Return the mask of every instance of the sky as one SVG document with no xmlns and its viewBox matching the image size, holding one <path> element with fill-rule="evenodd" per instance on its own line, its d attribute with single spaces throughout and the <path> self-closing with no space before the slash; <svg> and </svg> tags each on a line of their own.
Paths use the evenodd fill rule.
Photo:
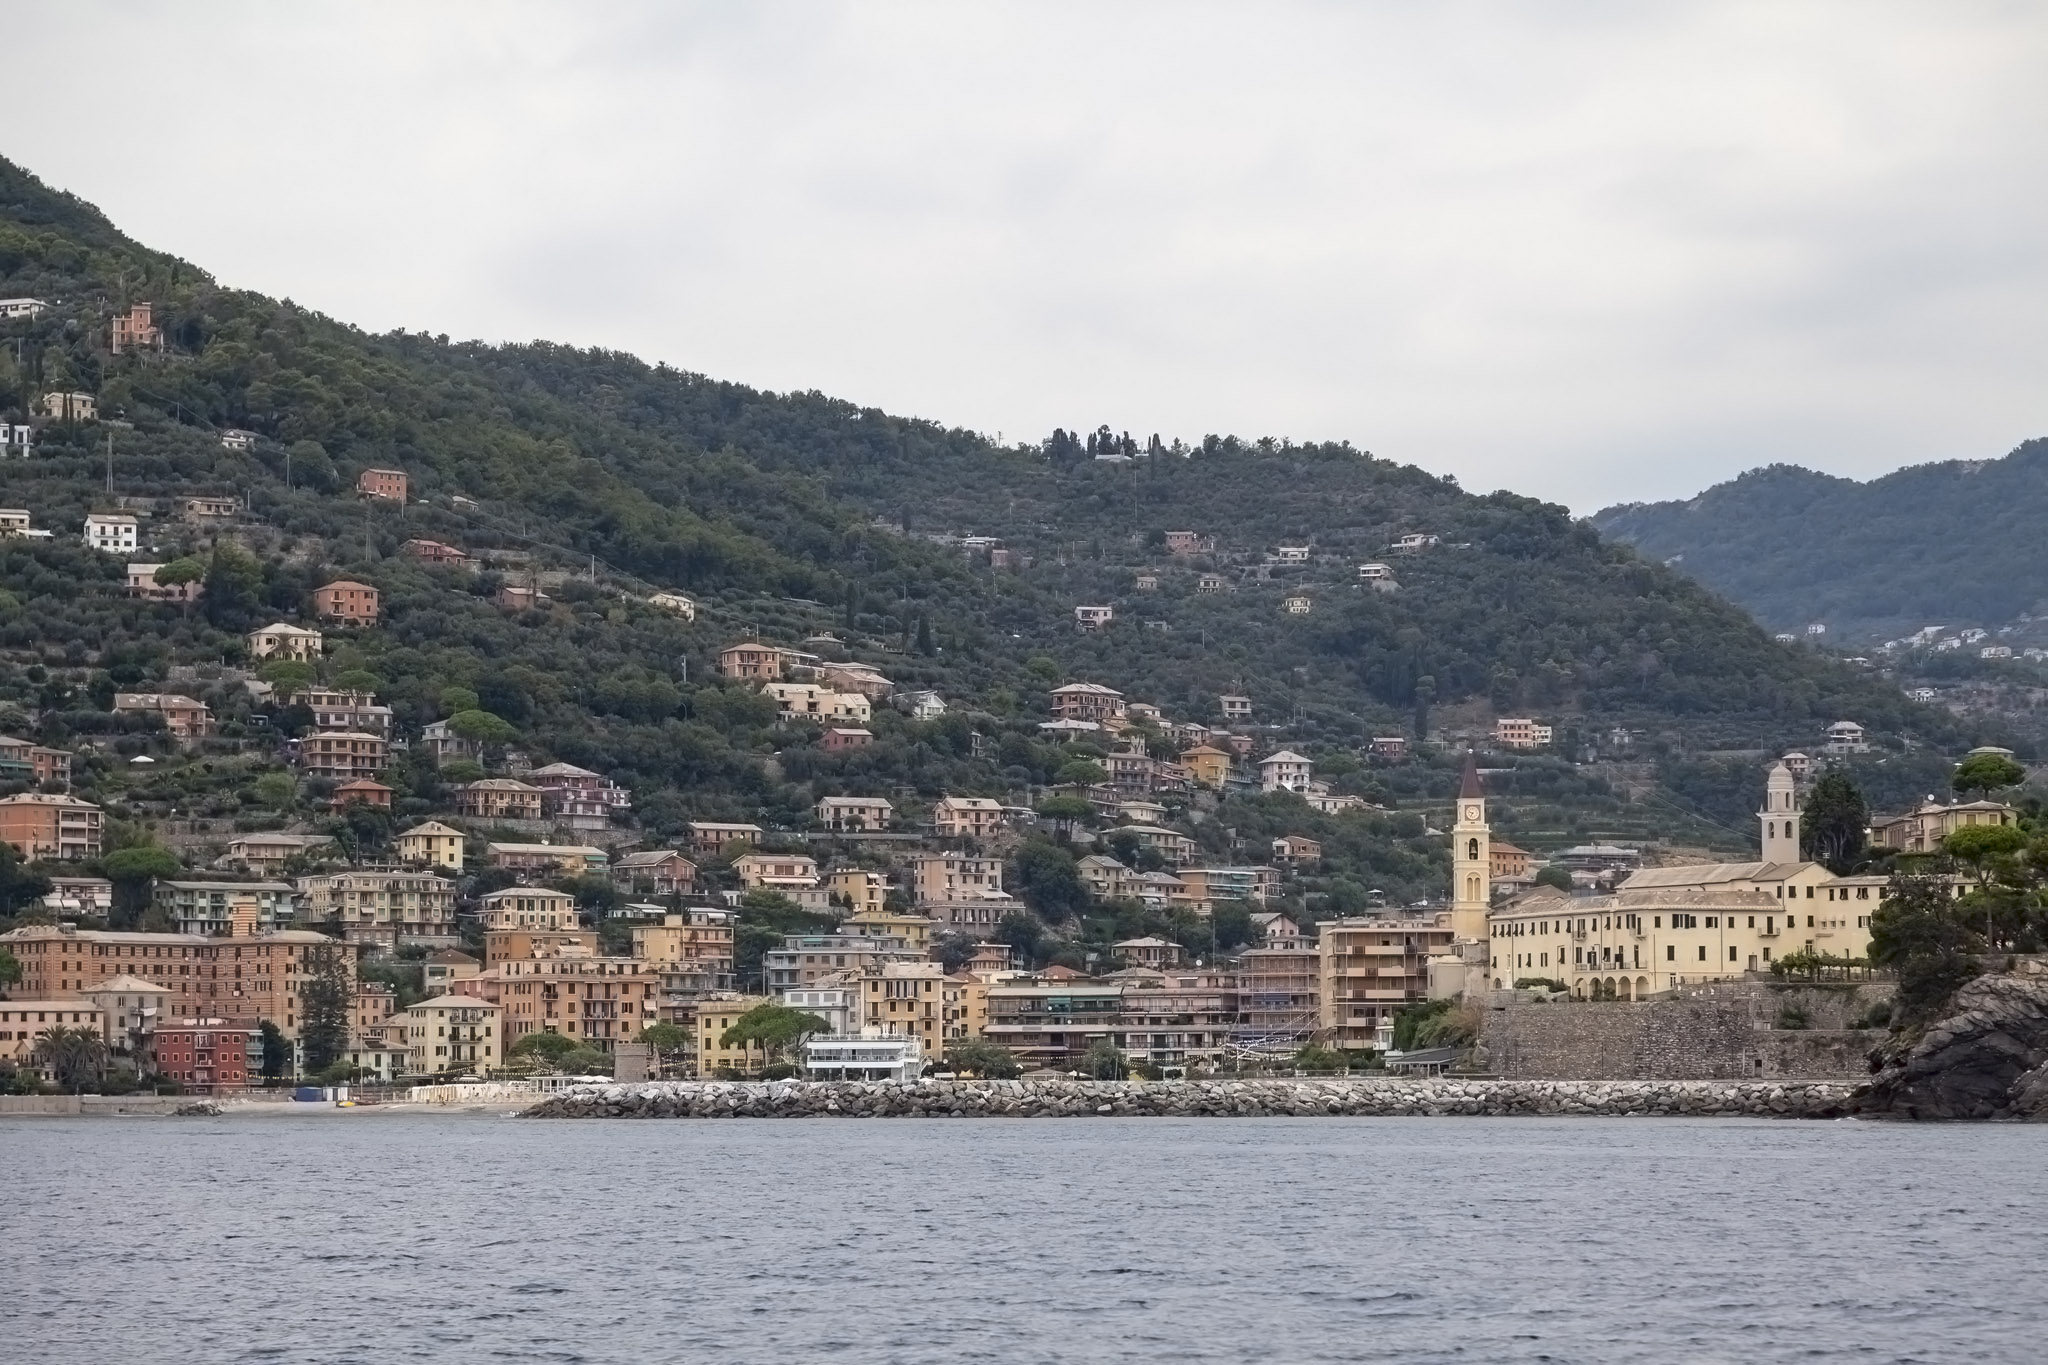
<svg viewBox="0 0 2048 1365">
<path fill-rule="evenodd" d="M 1377 455 L 1593 511 L 1615 502 L 1687 496 L 1752 466 L 1783 461 L 1862 478 L 1925 460 L 1998 457 L 2048 423 L 2048 8 L 2036 3 L 1617 3 L 1073 4 L 112 4 L 73 0 L 10 30 L 0 153 L 94 203 L 137 239 L 200 264 L 225 283 L 288 298 L 364 328 L 602 346 L 772 390 L 811 390 L 1016 441 L 1097 425 L 1195 442 L 1208 432 L 1350 442 Z"/>
</svg>

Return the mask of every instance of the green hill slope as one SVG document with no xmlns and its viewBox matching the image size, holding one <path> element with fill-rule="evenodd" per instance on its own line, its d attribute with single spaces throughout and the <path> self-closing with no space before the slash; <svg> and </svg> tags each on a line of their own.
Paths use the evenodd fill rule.
<svg viewBox="0 0 2048 1365">
<path fill-rule="evenodd" d="M 2048 440 L 2036 440 L 1997 460 L 1948 462 L 1912 467 L 1863 483 L 1786 465 L 1754 470 L 1686 501 L 1612 506 L 1592 519 L 1604 534 L 1674 566 L 1751 610 L 1774 629 L 1794 629 L 1816 620 L 1851 638 L 1893 635 L 1929 624 L 1996 626 L 2048 604 L 2048 571 L 2031 549 L 2032 531 L 2048 513 Z"/>
<path fill-rule="evenodd" d="M 652 842 L 694 816 L 800 826 L 821 794 L 883 792 L 915 805 L 946 790 L 1023 797 L 1073 757 L 1038 734 L 1047 684 L 1075 676 L 1112 684 L 1183 719 L 1216 721 L 1220 694 L 1249 695 L 1266 744 L 1307 748 L 1338 783 L 1398 809 L 1346 822 L 1247 801 L 1191 826 L 1209 858 L 1255 857 L 1269 830 L 1315 828 L 1334 850 L 1325 876 L 1301 893 L 1343 905 L 1363 886 L 1405 898 L 1435 892 L 1440 854 L 1416 817 L 1450 789 L 1447 752 L 1389 769 L 1360 754 L 1376 732 L 1484 739 L 1494 714 L 1531 714 L 1559 728 L 1561 757 L 1529 758 L 1496 780 L 1507 822 L 1558 840 L 1664 832 L 1738 847 L 1743 832 L 1692 820 L 1692 806 L 1632 807 L 1606 770 L 1569 764 L 1628 728 L 1635 758 L 1672 762 L 1707 751 L 1810 743 L 1828 721 L 1854 715 L 1883 739 L 1954 740 L 1940 719 L 1862 675 L 1772 642 L 1737 609 L 1544 504 L 1506 494 L 1470 496 L 1445 480 L 1338 446 L 1221 440 L 1124 462 L 1092 461 L 1068 438 L 1020 449 L 812 394 L 767 394 L 603 352 L 364 333 L 296 306 L 220 286 L 202 271 L 126 240 L 95 211 L 0 162 L 0 296 L 49 300 L 39 317 L 0 323 L 0 414 L 19 422 L 40 393 L 87 391 L 110 422 L 43 424 L 33 458 L 0 461 L 0 504 L 25 508 L 54 538 L 0 543 L 0 725 L 62 743 L 104 739 L 81 760 L 81 786 L 125 821 L 209 820 L 223 828 L 301 816 L 315 791 L 281 796 L 278 741 L 303 719 L 257 705 L 236 679 L 251 626 L 304 616 L 313 586 L 346 575 L 384 592 L 385 621 L 332 647 L 322 675 L 374 686 L 409 736 L 470 692 L 535 754 L 602 770 L 635 790 L 634 821 Z M 937 688 L 954 709 L 936 722 L 880 714 L 873 749 L 831 755 L 751 691 L 711 677 L 717 648 L 747 634 L 793 644 L 827 631 L 906 688 Z M 124 565 L 77 543 L 83 515 L 120 503 L 145 513 L 141 559 L 207 562 L 207 595 L 193 608 L 136 601 L 122 591 Z M 105 712 L 115 688 L 190 690 L 217 706 L 224 735 L 199 762 L 174 761 L 161 736 Z M 401 816 L 446 810 L 444 775 L 414 756 L 393 770 Z M 154 304 L 163 350 L 109 355 L 108 322 L 138 300 Z M 399 553 L 415 537 L 449 542 L 490 558 L 481 574 L 429 567 Z M 355 473 L 373 465 L 406 470 L 414 500 L 403 508 L 356 499 Z M 241 497 L 247 511 L 225 527 L 186 524 L 176 500 L 202 494 Z M 513 615 L 492 600 L 503 582 L 540 582 L 553 605 Z M 702 607 L 693 624 L 646 604 L 654 589 L 687 591 Z M 1003 569 L 958 544 L 959 536 L 998 536 L 1017 561 Z M 1194 555 L 1168 555 L 1164 533 L 1185 529 L 1214 542 Z M 1115 608 L 1100 634 L 1075 629 L 1077 605 Z M 1359 564 L 1390 563 L 1394 591 L 1360 586 Z M 1389 552 L 1409 531 L 1440 537 L 1419 554 Z M 222 446 L 228 428 L 257 433 L 253 450 Z M 1268 563 L 1280 545 L 1309 547 L 1301 563 Z M 140 754 L 167 760 L 144 775 L 127 759 Z"/>
</svg>

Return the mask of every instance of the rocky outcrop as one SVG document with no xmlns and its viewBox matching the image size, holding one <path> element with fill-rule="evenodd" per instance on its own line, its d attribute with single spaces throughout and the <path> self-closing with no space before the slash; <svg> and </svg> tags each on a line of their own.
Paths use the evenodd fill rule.
<svg viewBox="0 0 2048 1365">
<path fill-rule="evenodd" d="M 1331 1078 L 1148 1082 L 927 1080 L 910 1083 L 806 1082 L 674 1082 L 588 1086 L 553 1096 L 524 1111 L 525 1117 L 556 1118 L 1196 1117 L 1527 1116 L 1533 1115 L 1838 1117 L 1844 1112 L 1852 1087 L 1838 1082 L 1467 1081 L 1454 1079 Z"/>
<path fill-rule="evenodd" d="M 1902 1059 L 1857 1091 L 1852 1108 L 1859 1114 L 1906 1119 L 2029 1119 L 2048 1122 L 2048 975 L 2029 973 L 1986 975 L 1970 981 L 1957 993 L 1949 1014 L 1929 1029 Z"/>
</svg>

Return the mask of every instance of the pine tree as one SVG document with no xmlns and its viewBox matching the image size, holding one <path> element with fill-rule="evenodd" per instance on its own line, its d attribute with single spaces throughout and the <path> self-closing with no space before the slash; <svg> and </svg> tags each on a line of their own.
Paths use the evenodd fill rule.
<svg viewBox="0 0 2048 1365">
<path fill-rule="evenodd" d="M 351 994 L 350 975 L 339 944 L 309 949 L 305 962 L 307 977 L 300 994 L 302 1024 L 300 1034 L 306 1072 L 320 1072 L 341 1058 L 347 1047 Z"/>
</svg>

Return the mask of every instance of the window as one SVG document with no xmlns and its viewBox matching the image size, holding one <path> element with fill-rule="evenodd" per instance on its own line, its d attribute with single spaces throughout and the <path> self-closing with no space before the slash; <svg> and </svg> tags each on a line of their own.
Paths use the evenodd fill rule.
<svg viewBox="0 0 2048 1365">
<path fill-rule="evenodd" d="M 1707 960 L 1707 948 L 1702 944 L 1698 949 L 1698 960 L 1703 961 Z"/>
<path fill-rule="evenodd" d="M 1728 957 L 1730 962 L 1734 962 L 1738 960 L 1736 947 L 1730 946 L 1728 950 Z"/>
<path fill-rule="evenodd" d="M 1667 961 L 1675 961 L 1675 945 L 1667 945 Z"/>
</svg>

